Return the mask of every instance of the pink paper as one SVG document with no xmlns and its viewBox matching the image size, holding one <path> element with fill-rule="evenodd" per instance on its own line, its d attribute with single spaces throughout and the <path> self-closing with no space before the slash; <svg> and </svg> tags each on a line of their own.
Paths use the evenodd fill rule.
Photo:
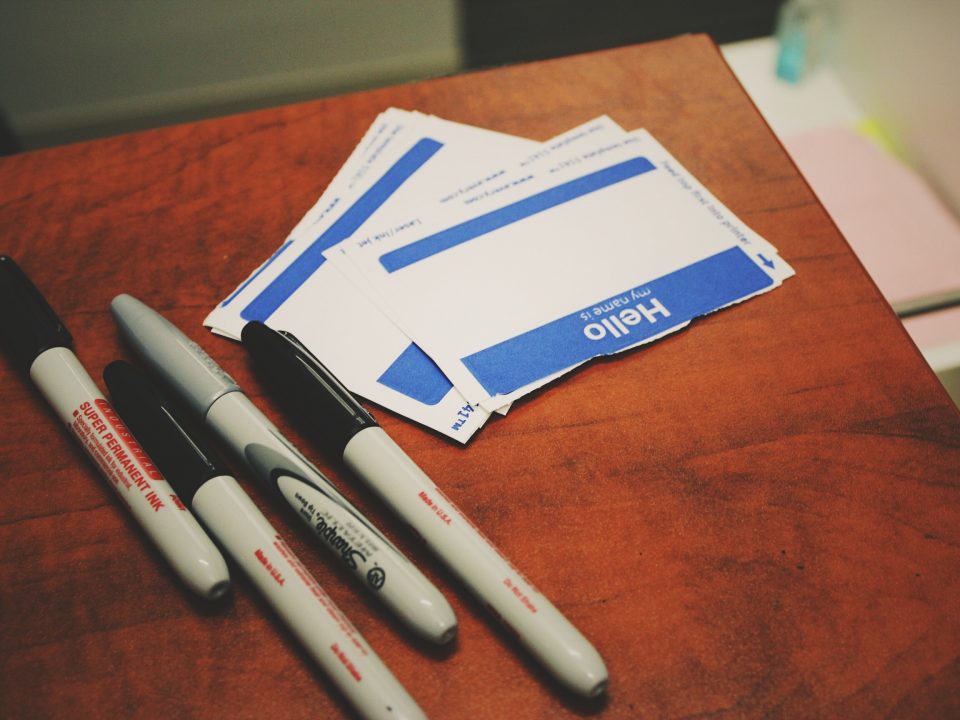
<svg viewBox="0 0 960 720">
<path fill-rule="evenodd" d="M 866 138 L 846 127 L 834 127 L 794 135 L 784 139 L 785 146 L 835 222 L 887 299 L 892 303 L 960 287 L 960 222 L 914 171 Z"/>
</svg>

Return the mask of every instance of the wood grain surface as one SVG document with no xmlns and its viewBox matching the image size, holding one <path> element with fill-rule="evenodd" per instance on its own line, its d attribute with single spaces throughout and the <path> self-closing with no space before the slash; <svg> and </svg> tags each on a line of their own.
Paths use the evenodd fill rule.
<svg viewBox="0 0 960 720">
<path fill-rule="evenodd" d="M 441 652 L 421 645 L 359 594 L 273 499 L 241 471 L 237 476 L 324 586 L 431 718 L 959 717 L 960 707 L 960 417 L 884 300 L 707 38 L 690 37 L 436 80 L 0 158 L 0 251 L 15 257 L 74 333 L 76 353 L 97 381 L 109 360 L 129 357 L 106 308 L 115 293 L 130 292 L 165 313 L 235 376 L 248 393 L 404 549 L 446 594 L 461 620 L 457 646 Z M 604 113 L 628 128 L 646 127 L 740 218 L 778 247 L 798 273 L 778 290 L 707 318 L 654 345 L 582 369 L 517 404 L 464 448 L 374 406 L 385 428 L 484 531 L 594 643 L 610 667 L 610 692 L 598 702 L 578 701 L 553 684 L 395 519 L 338 467 L 327 462 L 305 428 L 292 426 L 262 391 L 240 347 L 203 329 L 204 315 L 276 247 L 322 191 L 378 112 L 394 105 L 541 140 Z M 349 709 L 239 573 L 229 600 L 205 605 L 183 588 L 37 393 L 4 356 L 0 368 L 0 718 L 349 718 Z M 479 277 L 470 291 L 492 291 Z"/>
</svg>

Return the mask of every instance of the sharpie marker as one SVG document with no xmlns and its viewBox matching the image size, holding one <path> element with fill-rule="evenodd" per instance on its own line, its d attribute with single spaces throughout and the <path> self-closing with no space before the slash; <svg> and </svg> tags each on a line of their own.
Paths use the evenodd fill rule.
<svg viewBox="0 0 960 720">
<path fill-rule="evenodd" d="M 277 389 L 301 415 L 310 415 L 322 438 L 341 457 L 346 466 L 376 492 L 401 517 L 414 528 L 455 575 L 514 632 L 533 655 L 569 690 L 586 697 L 596 697 L 605 691 L 608 675 L 602 658 L 582 635 L 478 530 L 411 459 L 395 444 L 341 383 L 292 335 L 279 333 L 254 320 L 243 327 L 242 341 Z"/>
<path fill-rule="evenodd" d="M 223 557 L 128 430 L 70 349 L 73 338 L 38 290 L 10 257 L 0 255 L 0 306 L 2 310 L 2 335 L 16 359 L 60 418 L 74 435 L 167 561 L 187 586 L 199 595 L 211 599 L 221 596 L 229 589 L 229 574 Z"/>
<path fill-rule="evenodd" d="M 444 597 L 395 546 L 391 543 L 311 464 L 248 399 L 229 375 L 199 347 L 162 316 L 130 295 L 119 295 L 111 304 L 113 315 L 131 344 L 204 421 L 232 448 L 268 486 L 274 487 L 321 541 L 371 592 L 413 631 L 436 644 L 449 642 L 456 635 L 456 616 Z"/>
<path fill-rule="evenodd" d="M 242 569 L 309 653 L 364 718 L 422 718 L 426 716 L 329 597 L 219 460 L 185 429 L 175 410 L 166 405 L 144 374 L 128 363 L 120 361 L 109 364 L 103 375 L 119 414 L 179 493 Z"/>
</svg>

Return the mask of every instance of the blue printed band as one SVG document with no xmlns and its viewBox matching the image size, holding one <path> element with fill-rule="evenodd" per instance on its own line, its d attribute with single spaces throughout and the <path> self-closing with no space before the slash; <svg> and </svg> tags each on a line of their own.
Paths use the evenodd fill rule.
<svg viewBox="0 0 960 720">
<path fill-rule="evenodd" d="M 324 262 L 323 252 L 352 235 L 389 198 L 442 147 L 442 143 L 430 138 L 423 138 L 408 151 L 295 260 L 250 302 L 240 313 L 242 319 L 266 321 Z"/>
<path fill-rule="evenodd" d="M 596 191 L 655 169 L 654 165 L 646 158 L 639 157 L 628 160 L 561 184 L 505 206 L 386 253 L 378 259 L 389 274 L 432 256 L 523 219 Z"/>
<path fill-rule="evenodd" d="M 489 395 L 506 394 L 562 370 L 597 356 L 613 353 L 773 285 L 773 280 L 738 247 L 734 247 L 583 309 L 463 358 L 463 362 Z"/>
<path fill-rule="evenodd" d="M 414 400 L 427 405 L 435 405 L 441 401 L 452 388 L 450 381 L 432 359 L 412 342 L 376 381 Z"/>
<path fill-rule="evenodd" d="M 288 239 L 272 254 L 268 260 L 245 281 L 226 299 L 221 303 L 221 307 L 225 307 L 237 297 L 244 289 L 264 272 L 292 243 L 292 239 Z"/>
</svg>

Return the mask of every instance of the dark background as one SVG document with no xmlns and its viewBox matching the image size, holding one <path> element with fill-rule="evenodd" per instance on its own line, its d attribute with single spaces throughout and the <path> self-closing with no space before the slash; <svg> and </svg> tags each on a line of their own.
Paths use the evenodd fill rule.
<svg viewBox="0 0 960 720">
<path fill-rule="evenodd" d="M 474 70 L 656 40 L 686 33 L 707 33 L 718 44 L 771 35 L 774 31 L 778 12 L 784 0 L 688 0 L 682 1 L 590 0 L 459 0 L 459 40 L 463 49 L 463 70 Z M 194 116 L 187 112 L 175 118 L 149 118 L 138 126 L 120 126 L 112 131 L 102 129 L 90 133 L 88 137 L 74 133 L 69 137 L 51 138 L 46 145 L 95 137 L 102 134 L 141 129 L 161 124 L 194 120 L 212 115 L 210 108 L 197 108 Z M 0 96 L 0 155 L 12 154 L 25 148 L 3 113 L 4 99 Z M 357 77 L 355 87 L 340 88 L 345 92 L 368 88 L 371 79 Z M 287 98 L 291 102 L 314 99 L 316 94 Z M 220 114 L 236 110 L 224 107 Z M 254 104 L 243 109 L 257 109 Z M 266 105 L 275 103 L 264 99 Z"/>
</svg>

